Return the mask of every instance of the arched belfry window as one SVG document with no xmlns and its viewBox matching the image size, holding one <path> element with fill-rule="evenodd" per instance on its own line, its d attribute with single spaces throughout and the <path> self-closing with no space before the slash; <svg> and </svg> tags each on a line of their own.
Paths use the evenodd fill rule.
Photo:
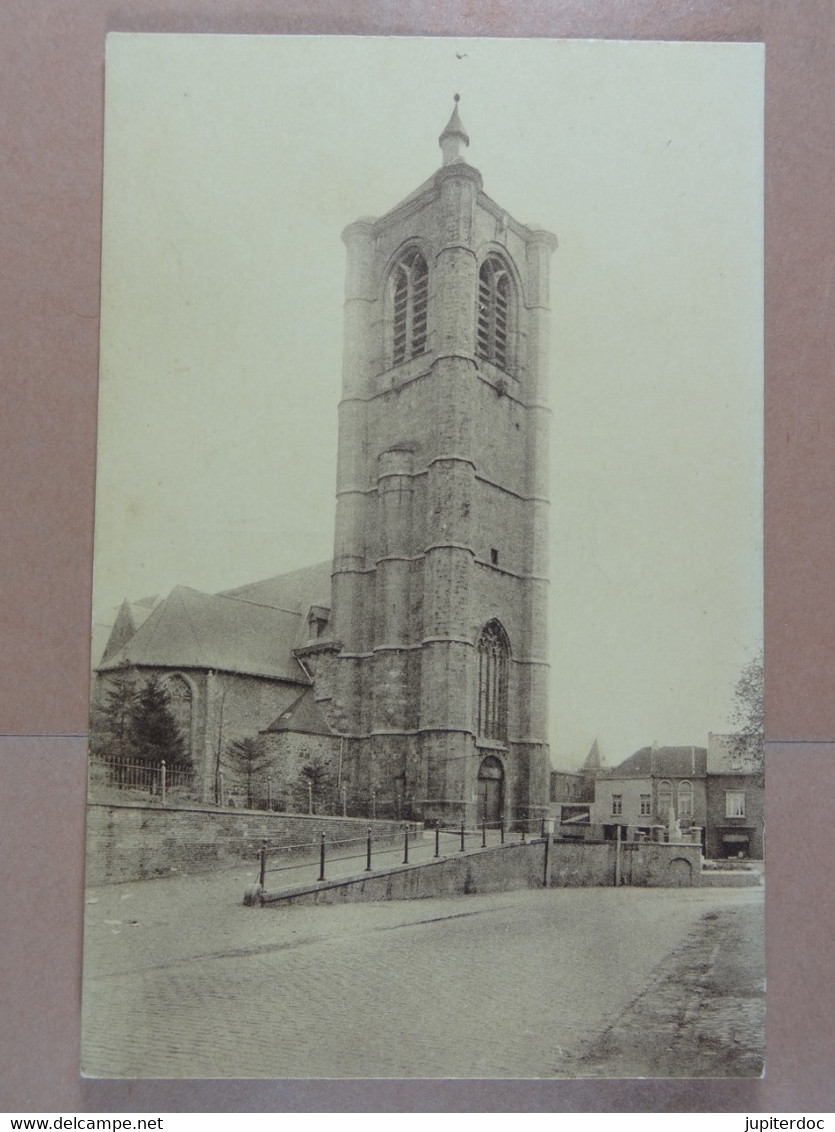
<svg viewBox="0 0 835 1132">
<path fill-rule="evenodd" d="M 508 267 L 498 255 L 490 254 L 480 268 L 479 276 L 477 327 L 477 355 L 505 370 L 509 370 L 511 363 L 511 338 L 514 313 L 514 290 Z"/>
<path fill-rule="evenodd" d="M 478 711 L 477 728 L 479 738 L 505 742 L 507 734 L 508 672 L 510 652 L 509 638 L 499 621 L 491 620 L 482 630 L 477 644 L 478 660 Z"/>
<path fill-rule="evenodd" d="M 416 246 L 405 251 L 395 264 L 390 275 L 390 292 L 392 308 L 392 363 L 396 365 L 425 352 L 427 345 L 428 273 L 426 261 Z"/>
</svg>

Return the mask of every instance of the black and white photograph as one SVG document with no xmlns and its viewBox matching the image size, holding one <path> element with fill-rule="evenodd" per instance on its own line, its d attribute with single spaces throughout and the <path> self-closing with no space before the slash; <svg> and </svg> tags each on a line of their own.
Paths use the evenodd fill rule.
<svg viewBox="0 0 835 1132">
<path fill-rule="evenodd" d="M 117 34 L 107 36 L 100 354 L 84 943 L 82 1073 L 93 1078 L 761 1078 L 765 1069 L 763 666 L 763 46 L 757 43 Z"/>
</svg>

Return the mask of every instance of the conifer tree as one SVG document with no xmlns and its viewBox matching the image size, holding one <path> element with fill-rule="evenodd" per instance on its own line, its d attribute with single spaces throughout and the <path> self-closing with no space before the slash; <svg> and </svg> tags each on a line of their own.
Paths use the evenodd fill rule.
<svg viewBox="0 0 835 1132">
<path fill-rule="evenodd" d="M 151 676 L 138 694 L 131 713 L 131 724 L 135 759 L 157 766 L 163 759 L 168 766 L 184 766 L 188 761 L 185 742 L 170 707 L 170 695 L 158 676 Z"/>
<path fill-rule="evenodd" d="M 248 737 L 232 741 L 227 748 L 227 758 L 231 764 L 233 769 L 244 782 L 246 787 L 246 807 L 252 810 L 254 802 L 254 788 L 256 780 L 256 776 L 265 770 L 269 761 L 265 756 L 257 738 Z"/>
<path fill-rule="evenodd" d="M 90 729 L 90 752 L 98 757 L 126 760 L 132 757 L 134 748 L 133 717 L 136 705 L 137 691 L 133 674 L 129 668 L 122 667 L 108 673 L 104 701 L 92 711 Z"/>
</svg>

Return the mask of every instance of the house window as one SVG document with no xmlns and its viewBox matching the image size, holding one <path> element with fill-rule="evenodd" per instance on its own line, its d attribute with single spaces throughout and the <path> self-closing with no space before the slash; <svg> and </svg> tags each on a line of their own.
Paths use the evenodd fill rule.
<svg viewBox="0 0 835 1132">
<path fill-rule="evenodd" d="M 396 365 L 425 352 L 427 345 L 428 273 L 426 261 L 418 249 L 413 247 L 407 250 L 393 267 L 390 279 L 390 291 L 392 307 L 392 362 Z"/>
<path fill-rule="evenodd" d="M 646 816 L 651 815 L 651 794 L 640 794 L 640 816 Z"/>
<path fill-rule="evenodd" d="M 498 558 L 499 560 L 498 551 L 496 548 L 490 548 L 490 558 L 491 564 L 496 565 L 498 564 Z"/>
<path fill-rule="evenodd" d="M 622 815 L 623 810 L 622 805 L 623 800 L 621 794 L 612 794 L 612 815 Z"/>
<path fill-rule="evenodd" d="M 690 818 L 693 816 L 693 786 L 690 781 L 684 780 L 678 784 L 678 816 Z"/>
<path fill-rule="evenodd" d="M 477 329 L 477 355 L 505 370 L 509 369 L 511 324 L 513 316 L 513 293 L 511 280 L 506 264 L 496 255 L 490 255 L 482 265 L 479 274 Z"/>
<path fill-rule="evenodd" d="M 484 627 L 477 643 L 479 670 L 478 720 L 477 724 L 479 737 L 504 742 L 507 737 L 508 665 L 510 653 L 509 641 L 502 625 L 494 619 Z"/>
<path fill-rule="evenodd" d="M 658 812 L 661 817 L 666 820 L 669 816 L 669 812 L 673 804 L 673 795 L 671 781 L 663 780 L 659 783 L 658 794 Z"/>
<path fill-rule="evenodd" d="M 740 817 L 745 817 L 745 795 L 744 791 L 726 791 L 725 794 L 726 807 L 725 812 L 727 818 Z"/>
</svg>

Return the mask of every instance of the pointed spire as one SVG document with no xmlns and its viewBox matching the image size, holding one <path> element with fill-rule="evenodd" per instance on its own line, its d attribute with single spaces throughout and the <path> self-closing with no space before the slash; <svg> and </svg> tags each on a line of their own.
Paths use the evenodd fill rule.
<svg viewBox="0 0 835 1132">
<path fill-rule="evenodd" d="M 602 762 L 597 738 L 595 738 L 584 763 L 582 769 L 588 771 L 602 769 Z"/>
<path fill-rule="evenodd" d="M 470 139 L 458 115 L 458 104 L 461 96 L 457 92 L 454 96 L 455 105 L 449 121 L 439 138 L 439 145 L 442 151 L 443 159 L 442 164 L 447 165 L 462 160 L 461 151 L 462 142 L 465 147 L 469 147 Z"/>
</svg>

